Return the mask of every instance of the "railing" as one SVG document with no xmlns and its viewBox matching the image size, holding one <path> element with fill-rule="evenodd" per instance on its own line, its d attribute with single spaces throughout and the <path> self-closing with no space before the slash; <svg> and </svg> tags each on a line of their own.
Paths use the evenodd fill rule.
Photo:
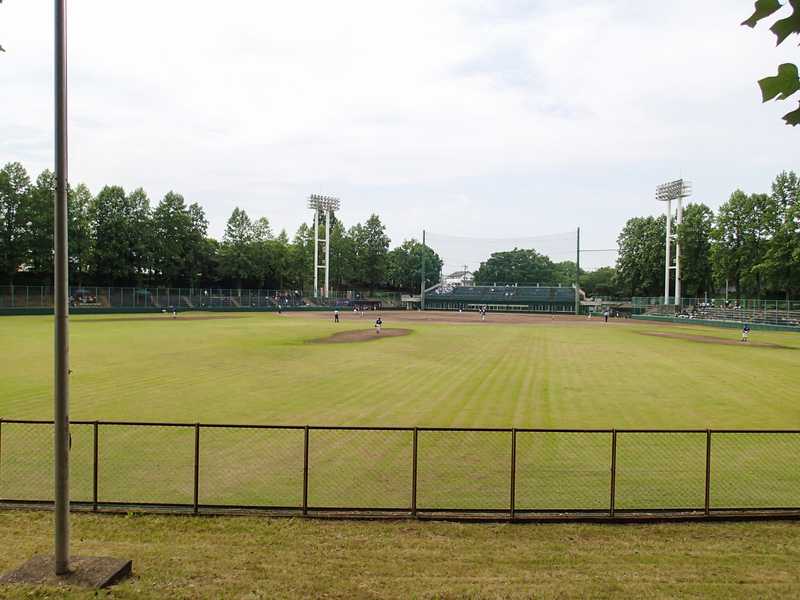
<svg viewBox="0 0 800 600">
<path fill-rule="evenodd" d="M 591 515 L 607 518 L 628 518 L 655 514 L 692 514 L 700 517 L 734 513 L 800 514 L 800 476 L 795 463 L 800 451 L 800 430 L 753 430 L 513 429 L 280 426 L 84 421 L 71 423 L 71 483 L 74 506 L 94 510 L 128 507 L 200 513 L 233 510 L 283 511 L 302 516 L 331 510 L 340 513 L 382 513 L 397 516 L 467 515 L 492 518 L 531 519 L 557 514 L 570 518 Z M 52 503 L 52 421 L 0 420 L 0 505 Z"/>
<path fill-rule="evenodd" d="M 673 297 L 670 303 L 664 304 L 664 298 L 633 298 L 634 313 L 674 317 L 678 316 L 689 319 L 698 319 L 737 322 L 743 322 L 800 327 L 800 301 L 762 300 L 738 300 L 682 298 L 676 307 Z"/>
</svg>

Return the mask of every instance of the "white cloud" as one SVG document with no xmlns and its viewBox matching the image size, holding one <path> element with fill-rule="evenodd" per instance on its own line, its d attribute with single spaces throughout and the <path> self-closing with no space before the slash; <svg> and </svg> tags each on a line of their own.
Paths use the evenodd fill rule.
<svg viewBox="0 0 800 600">
<path fill-rule="evenodd" d="M 71 178 L 87 182 L 95 191 L 106 182 L 145 188 L 155 202 L 171 188 L 206 206 L 216 234 L 235 204 L 292 231 L 307 216 L 303 198 L 310 192 L 341 194 L 345 223 L 363 219 L 373 210 L 381 214 L 396 242 L 425 228 L 445 233 L 497 237 L 583 228 L 588 245 L 609 247 L 626 217 L 659 209 L 651 199 L 653 185 L 681 174 L 694 180 L 698 200 L 717 206 L 737 186 L 763 190 L 778 170 L 793 167 L 798 133 L 779 121 L 785 105 L 760 105 L 755 82 L 784 59 L 765 29 L 754 31 L 738 26 L 750 6 L 719 0 L 528 2 L 327 2 L 283 3 L 242 0 L 232 3 L 187 0 L 123 2 L 83 0 L 69 3 Z M 52 6 L 41 0 L 7 0 L 0 8 L 0 37 L 8 52 L 0 56 L 0 162 L 19 159 L 35 172 L 51 164 Z"/>
</svg>

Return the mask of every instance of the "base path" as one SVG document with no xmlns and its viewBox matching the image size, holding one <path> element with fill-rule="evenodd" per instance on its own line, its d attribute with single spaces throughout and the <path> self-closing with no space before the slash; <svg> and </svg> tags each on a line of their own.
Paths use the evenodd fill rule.
<svg viewBox="0 0 800 600">
<path fill-rule="evenodd" d="M 699 343 L 727 345 L 737 345 L 745 347 L 755 347 L 779 349 L 795 349 L 791 347 L 767 342 L 755 342 L 751 341 L 745 342 L 735 339 L 710 336 L 669 332 L 642 331 L 641 334 L 651 336 L 691 341 Z"/>
<path fill-rule="evenodd" d="M 411 334 L 411 330 L 395 328 L 390 329 L 384 328 L 379 335 L 374 330 L 352 330 L 339 332 L 327 337 L 310 340 L 311 343 L 335 343 L 364 342 L 382 339 L 382 338 L 403 336 Z"/>
</svg>

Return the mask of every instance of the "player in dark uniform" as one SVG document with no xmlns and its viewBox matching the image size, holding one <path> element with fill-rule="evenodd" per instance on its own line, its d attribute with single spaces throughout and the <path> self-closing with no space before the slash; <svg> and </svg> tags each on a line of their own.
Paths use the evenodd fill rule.
<svg viewBox="0 0 800 600">
<path fill-rule="evenodd" d="M 742 331 L 742 335 L 741 342 L 748 342 L 749 334 L 751 329 L 750 328 L 749 324 L 744 324 Z"/>
<path fill-rule="evenodd" d="M 380 335 L 382 324 L 382 320 L 380 316 L 376 320 L 375 324 L 376 334 Z"/>
</svg>

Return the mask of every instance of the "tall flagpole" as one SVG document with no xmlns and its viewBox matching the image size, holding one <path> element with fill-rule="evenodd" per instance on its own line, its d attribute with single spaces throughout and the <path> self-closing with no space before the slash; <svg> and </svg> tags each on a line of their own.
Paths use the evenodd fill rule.
<svg viewBox="0 0 800 600">
<path fill-rule="evenodd" d="M 56 180 L 54 222 L 54 265 L 55 353 L 54 434 L 54 471 L 55 522 L 54 526 L 55 570 L 57 575 L 67 574 L 70 569 L 69 545 L 70 537 L 69 512 L 69 377 L 68 234 L 67 196 L 68 184 L 67 95 L 66 0 L 55 0 L 55 170 Z"/>
</svg>

